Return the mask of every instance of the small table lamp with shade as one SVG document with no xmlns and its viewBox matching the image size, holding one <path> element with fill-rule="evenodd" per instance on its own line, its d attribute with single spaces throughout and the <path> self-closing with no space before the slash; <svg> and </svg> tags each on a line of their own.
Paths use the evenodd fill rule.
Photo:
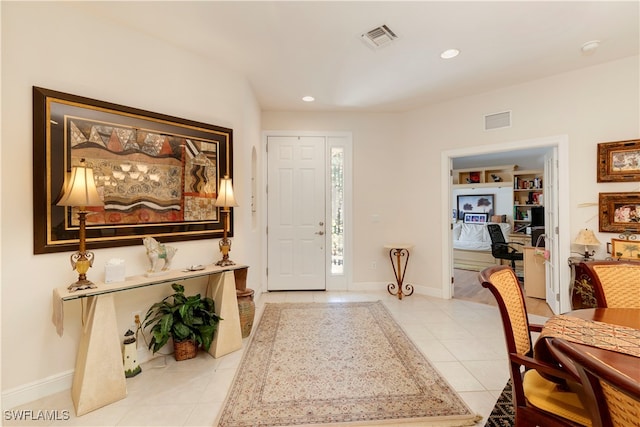
<svg viewBox="0 0 640 427">
<path fill-rule="evenodd" d="M 589 229 L 582 229 L 576 238 L 573 243 L 576 245 L 584 246 L 584 253 L 581 254 L 585 261 L 589 261 L 591 257 L 595 255 L 595 250 L 589 251 L 589 247 L 597 247 L 601 245 L 599 241 L 596 237 L 593 231 Z"/>
<path fill-rule="evenodd" d="M 81 159 L 80 165 L 72 167 L 71 173 L 65 181 L 61 195 L 56 205 L 61 206 L 78 207 L 79 233 L 79 250 L 70 257 L 72 268 L 79 273 L 78 281 L 71 284 L 68 288 L 70 292 L 97 287 L 95 284 L 86 278 L 86 274 L 93 263 L 94 253 L 86 250 L 86 217 L 89 212 L 86 208 L 92 206 L 103 206 L 104 204 L 97 190 L 94 179 L 93 169 L 86 166 L 85 159 Z"/>
<path fill-rule="evenodd" d="M 227 235 L 229 224 L 230 207 L 237 207 L 238 205 L 235 199 L 231 179 L 227 174 L 220 181 L 220 183 L 217 198 L 214 206 L 223 208 L 221 210 L 223 218 L 223 238 L 220 240 L 219 245 L 223 258 L 216 263 L 217 266 L 227 266 L 236 264 L 229 257 L 231 242 Z"/>
</svg>

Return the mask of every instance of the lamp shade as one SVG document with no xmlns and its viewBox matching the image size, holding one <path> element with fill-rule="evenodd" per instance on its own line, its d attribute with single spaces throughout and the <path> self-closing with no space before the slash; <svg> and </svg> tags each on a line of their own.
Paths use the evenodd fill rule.
<svg viewBox="0 0 640 427">
<path fill-rule="evenodd" d="M 597 246 L 601 245 L 601 244 L 596 237 L 593 231 L 588 229 L 582 229 L 579 233 L 574 242 L 574 244 L 588 246 Z"/>
<path fill-rule="evenodd" d="M 226 176 L 220 180 L 219 190 L 216 201 L 214 206 L 219 207 L 234 207 L 238 206 L 238 205 L 235 199 L 232 184 L 232 179 Z"/>
<path fill-rule="evenodd" d="M 83 158 L 79 166 L 74 166 L 68 179 L 65 183 L 61 198 L 56 204 L 59 206 L 73 206 L 77 207 L 98 206 L 104 205 L 96 187 L 93 174 L 93 169 L 87 167 Z"/>
</svg>

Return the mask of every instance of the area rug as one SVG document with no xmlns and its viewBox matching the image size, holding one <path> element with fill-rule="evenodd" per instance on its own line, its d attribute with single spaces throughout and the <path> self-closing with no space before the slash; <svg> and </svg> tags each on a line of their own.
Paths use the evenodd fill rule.
<svg viewBox="0 0 640 427">
<path fill-rule="evenodd" d="M 420 426 L 473 426 L 480 418 L 476 416 L 415 346 L 380 301 L 351 303 L 267 303 L 251 342 L 246 350 L 219 419 L 218 427 L 295 426 L 379 425 L 418 421 Z"/>
<path fill-rule="evenodd" d="M 506 385 L 496 403 L 484 427 L 510 427 L 514 425 L 515 421 L 515 414 L 512 402 L 512 384 L 510 379 Z"/>
</svg>

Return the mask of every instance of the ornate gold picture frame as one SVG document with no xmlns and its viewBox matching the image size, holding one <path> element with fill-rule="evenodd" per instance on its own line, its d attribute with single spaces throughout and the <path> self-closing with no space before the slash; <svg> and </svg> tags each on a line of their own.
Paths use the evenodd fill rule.
<svg viewBox="0 0 640 427">
<path fill-rule="evenodd" d="M 598 144 L 598 173 L 597 182 L 604 182 L 640 181 L 640 140 L 629 140 L 623 141 L 604 143 Z"/>
<path fill-rule="evenodd" d="M 614 232 L 619 233 L 630 232 L 636 234 L 640 232 L 640 193 L 634 192 L 628 192 L 624 193 L 599 193 L 599 232 Z"/>
</svg>

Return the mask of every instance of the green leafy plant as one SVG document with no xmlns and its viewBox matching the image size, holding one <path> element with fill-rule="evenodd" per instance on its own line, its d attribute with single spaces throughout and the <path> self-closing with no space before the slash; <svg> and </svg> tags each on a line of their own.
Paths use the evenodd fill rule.
<svg viewBox="0 0 640 427">
<path fill-rule="evenodd" d="M 171 286 L 175 293 L 166 297 L 161 301 L 152 305 L 147 312 L 143 322 L 144 328 L 151 326 L 152 337 L 148 348 L 156 353 L 166 344 L 170 337 L 176 342 L 191 340 L 208 351 L 211 345 L 214 333 L 221 318 L 214 311 L 214 301 L 208 297 L 201 298 L 200 294 L 189 296 L 184 296 L 184 286 L 173 282 Z"/>
</svg>

